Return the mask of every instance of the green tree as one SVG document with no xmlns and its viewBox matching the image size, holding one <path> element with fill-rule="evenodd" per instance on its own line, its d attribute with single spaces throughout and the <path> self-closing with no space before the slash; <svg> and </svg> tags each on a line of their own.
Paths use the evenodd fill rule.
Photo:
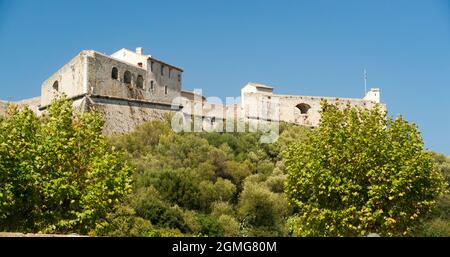
<svg viewBox="0 0 450 257">
<path fill-rule="evenodd" d="M 414 234 L 418 236 L 450 236 L 450 194 L 448 189 L 445 194 L 440 197 L 437 202 L 436 206 L 427 218 L 425 222 L 417 229 Z M 440 154 L 432 153 L 435 163 L 436 168 L 442 173 L 448 184 L 450 184 L 450 158 Z"/>
<path fill-rule="evenodd" d="M 116 204 L 120 203 L 125 195 L 131 192 L 131 170 L 123 160 L 121 153 L 109 148 L 102 134 L 103 121 L 97 113 L 93 112 L 74 115 L 72 111 L 72 103 L 64 98 L 53 102 L 48 110 L 48 114 L 41 118 L 36 117 L 34 113 L 27 108 L 19 109 L 13 106 L 9 109 L 7 117 L 0 122 L 0 206 L 0 230 L 41 232 L 75 232 L 85 234 L 94 228 Z"/>
<path fill-rule="evenodd" d="M 284 234 L 284 219 L 289 212 L 288 204 L 283 194 L 277 194 L 272 192 L 261 184 L 258 184 L 251 181 L 246 181 L 244 184 L 244 189 L 240 196 L 237 208 L 238 214 L 244 225 L 250 230 L 249 235 L 256 236 L 262 235 L 267 236 L 279 236 Z M 255 231 L 261 231 L 254 234 Z"/>
<path fill-rule="evenodd" d="M 310 133 L 307 140 L 291 144 L 284 156 L 285 164 L 288 171 L 285 192 L 291 203 L 299 208 L 299 214 L 289 222 L 294 235 L 303 236 L 359 236 L 374 232 L 383 235 L 408 235 L 419 222 L 435 205 L 437 197 L 443 192 L 444 184 L 442 176 L 435 168 L 430 153 L 424 151 L 423 140 L 416 126 L 407 122 L 401 117 L 395 119 L 387 118 L 379 106 L 371 110 L 331 105 L 324 101 L 321 106 L 323 110 L 320 127 Z"/>
</svg>

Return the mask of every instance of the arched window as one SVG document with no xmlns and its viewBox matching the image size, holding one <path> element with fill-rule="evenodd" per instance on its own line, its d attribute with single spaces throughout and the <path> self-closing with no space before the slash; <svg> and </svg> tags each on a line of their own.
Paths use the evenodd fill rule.
<svg viewBox="0 0 450 257">
<path fill-rule="evenodd" d="M 300 110 L 301 114 L 307 114 L 308 110 L 312 107 L 311 106 L 305 103 L 301 103 L 295 106 Z"/>
<path fill-rule="evenodd" d="M 168 93 L 168 87 L 166 85 L 164 89 L 165 95 L 169 94 Z"/>
<path fill-rule="evenodd" d="M 127 71 L 125 71 L 124 76 L 124 80 L 123 82 L 127 84 L 131 84 L 131 81 L 132 77 L 131 72 Z"/>
<path fill-rule="evenodd" d="M 112 68 L 111 78 L 115 80 L 119 79 L 118 78 L 118 69 L 115 67 Z"/>
<path fill-rule="evenodd" d="M 55 81 L 52 86 L 52 89 L 57 92 L 59 91 L 59 85 L 58 81 Z"/>
<path fill-rule="evenodd" d="M 141 89 L 143 89 L 144 85 L 144 80 L 142 76 L 140 75 L 138 75 L 136 82 L 136 86 Z"/>
</svg>

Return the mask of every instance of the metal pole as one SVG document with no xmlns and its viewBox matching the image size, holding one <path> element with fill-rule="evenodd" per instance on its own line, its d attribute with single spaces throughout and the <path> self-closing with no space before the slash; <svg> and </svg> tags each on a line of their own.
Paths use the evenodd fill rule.
<svg viewBox="0 0 450 257">
<path fill-rule="evenodd" d="M 364 96 L 367 92 L 367 73 L 365 68 L 364 71 L 364 90 L 365 88 Z"/>
</svg>

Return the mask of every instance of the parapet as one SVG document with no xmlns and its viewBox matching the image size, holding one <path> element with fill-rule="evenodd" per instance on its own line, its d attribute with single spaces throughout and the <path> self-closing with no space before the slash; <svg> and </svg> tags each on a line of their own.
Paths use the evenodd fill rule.
<svg viewBox="0 0 450 257">
<path fill-rule="evenodd" d="M 362 99 L 372 101 L 378 103 L 380 103 L 380 89 L 378 88 L 371 88 L 366 94 L 366 96 Z"/>
</svg>

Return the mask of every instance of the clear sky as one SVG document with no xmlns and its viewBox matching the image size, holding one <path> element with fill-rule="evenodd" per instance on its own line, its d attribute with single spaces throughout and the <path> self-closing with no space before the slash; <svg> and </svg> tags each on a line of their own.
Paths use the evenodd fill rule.
<svg viewBox="0 0 450 257">
<path fill-rule="evenodd" d="M 177 0 L 165 1 L 99 1 L 0 0 L 0 99 L 12 101 L 39 95 L 41 82 L 83 49 L 92 49 L 109 54 L 121 48 L 143 47 L 145 53 L 184 69 L 183 87 L 187 89 L 202 88 L 205 96 L 239 96 L 241 89 L 249 80 L 275 86 L 276 93 L 347 97 L 362 97 L 364 93 L 363 68 L 368 71 L 368 87 L 380 87 L 382 99 L 388 106 L 389 114 L 395 116 L 401 114 L 410 121 L 416 122 L 423 134 L 427 147 L 450 156 L 450 0 L 413 0 L 278 1 L 236 1 L 232 0 L 222 1 Z"/>
</svg>

